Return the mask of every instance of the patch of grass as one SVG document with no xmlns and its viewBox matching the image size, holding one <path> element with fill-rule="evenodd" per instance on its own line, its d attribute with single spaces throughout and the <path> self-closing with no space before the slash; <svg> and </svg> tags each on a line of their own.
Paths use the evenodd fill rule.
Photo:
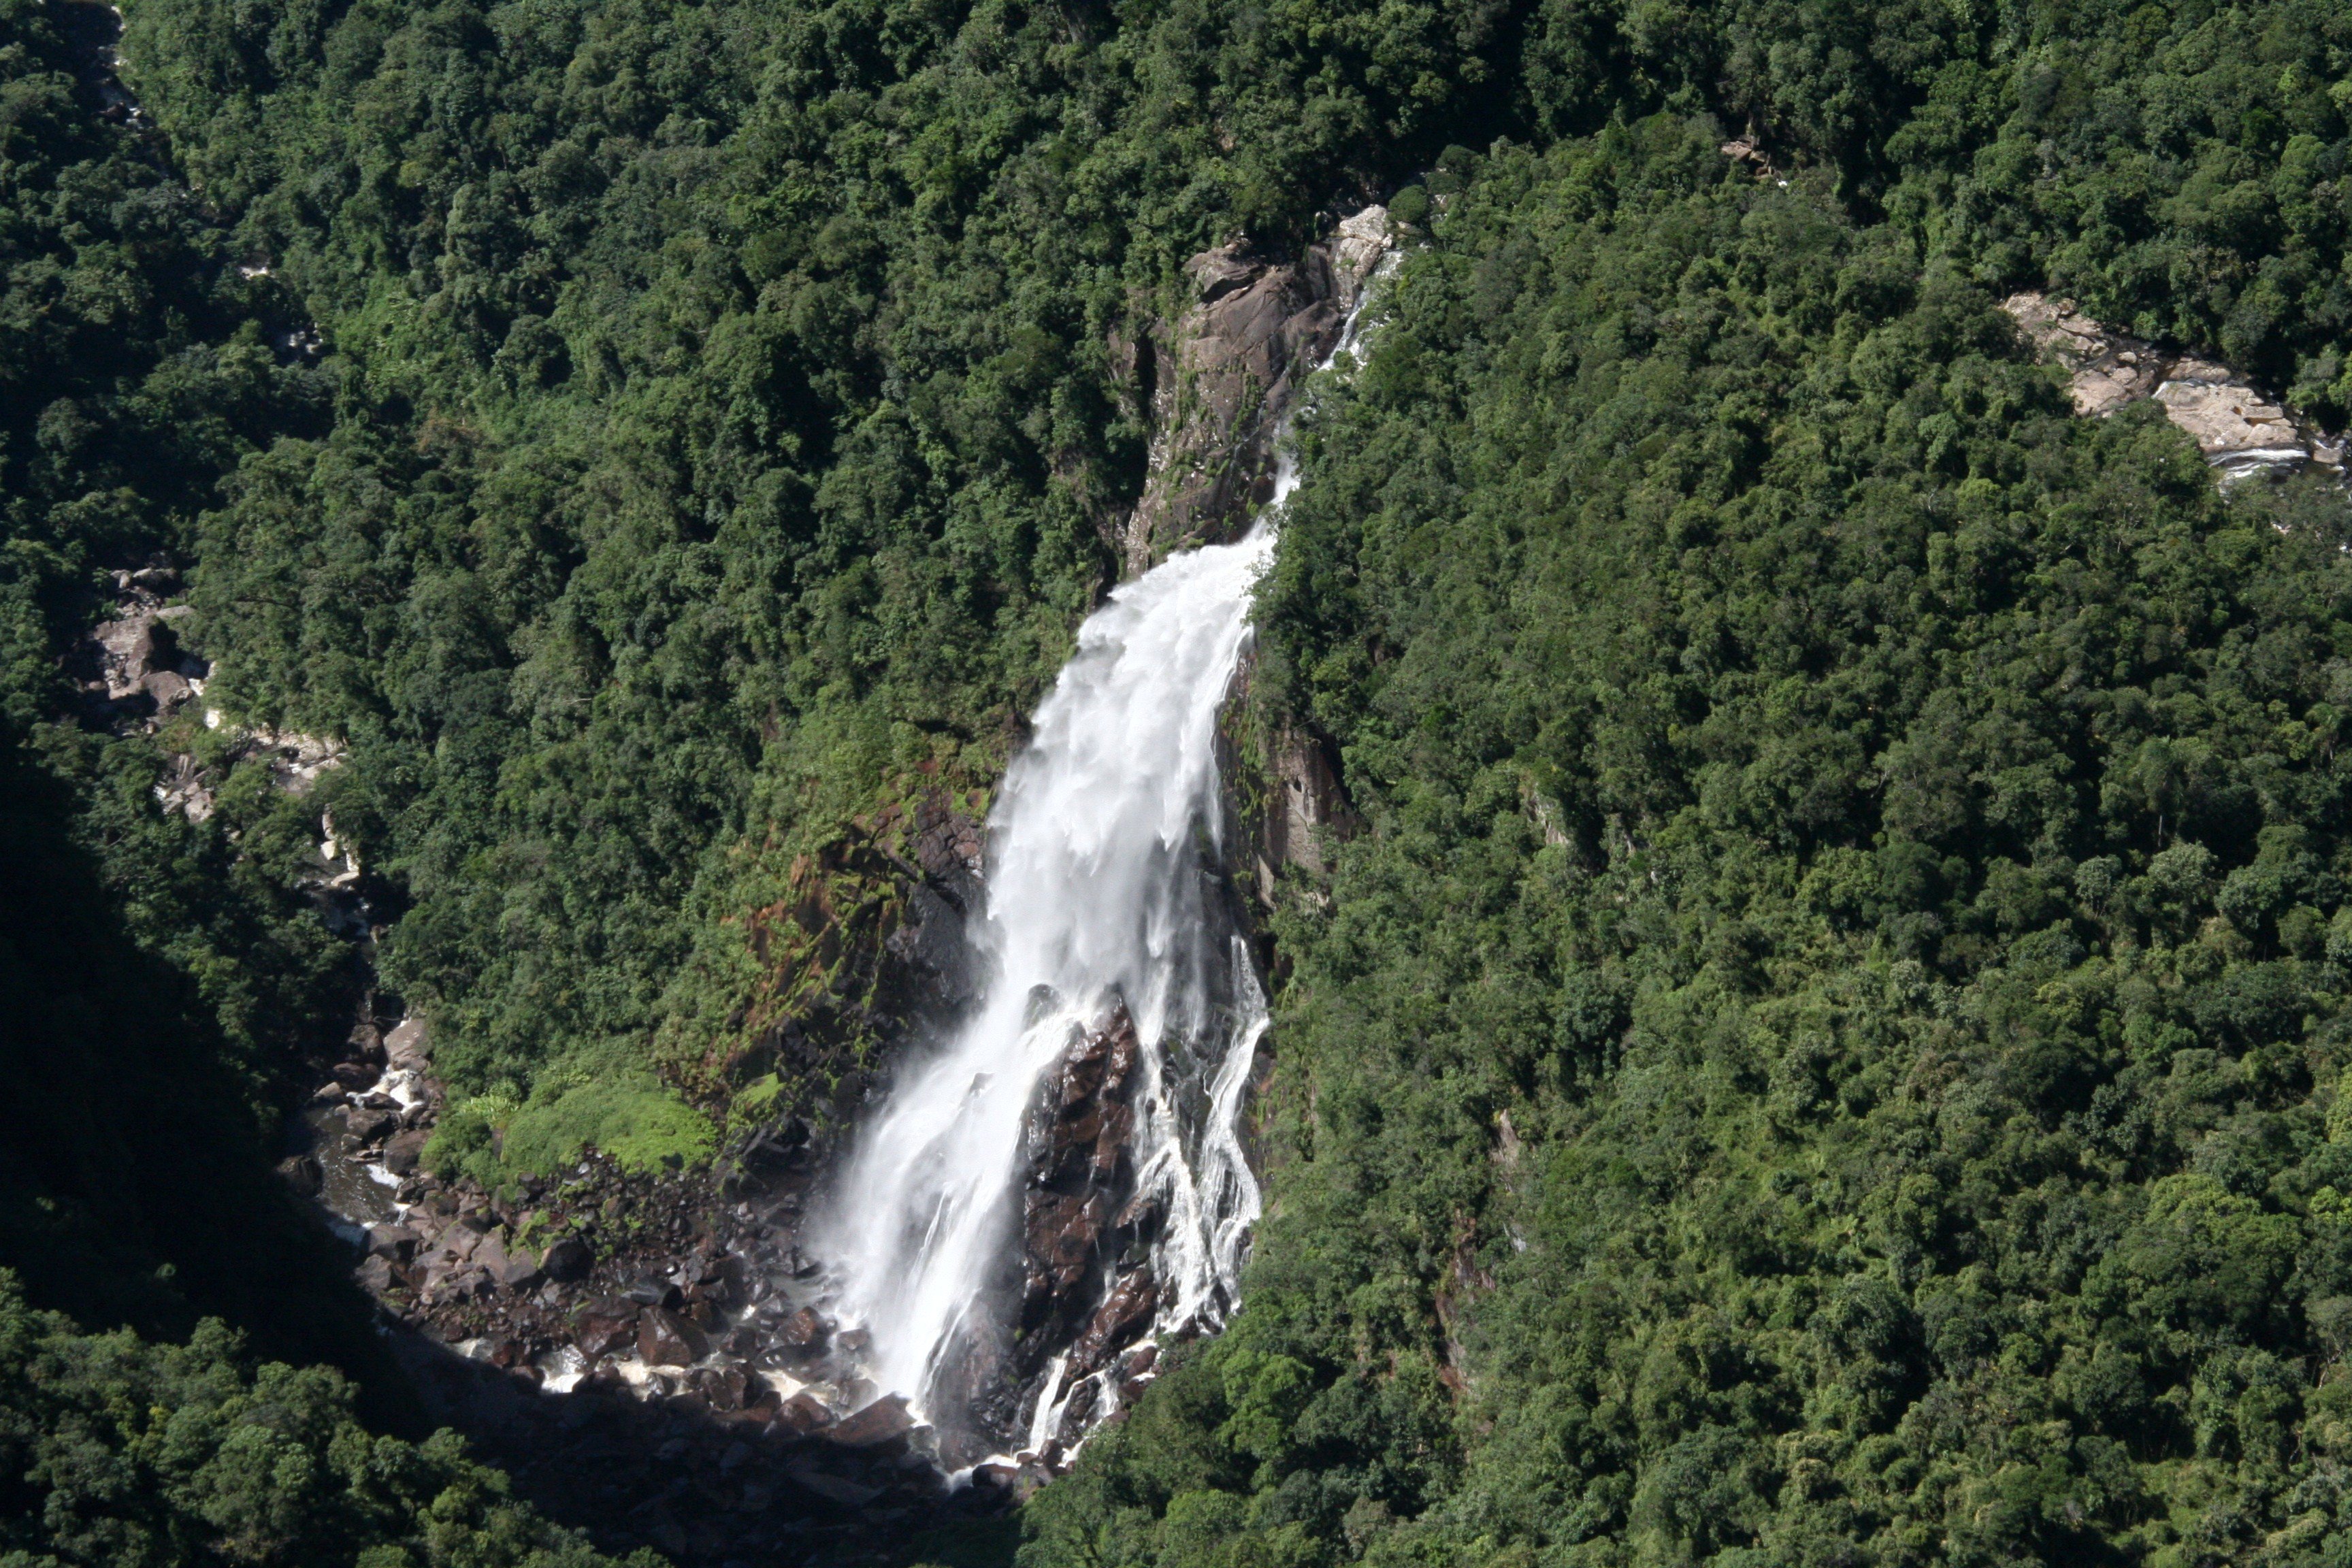
<svg viewBox="0 0 2352 1568">
<path fill-rule="evenodd" d="M 649 1084 L 610 1081 L 576 1085 L 549 1102 L 527 1105 L 506 1125 L 499 1162 L 509 1174 L 549 1174 L 593 1145 L 627 1170 L 642 1173 L 671 1163 L 693 1164 L 706 1158 L 715 1146 L 718 1131 L 710 1121 L 670 1092 Z"/>
</svg>

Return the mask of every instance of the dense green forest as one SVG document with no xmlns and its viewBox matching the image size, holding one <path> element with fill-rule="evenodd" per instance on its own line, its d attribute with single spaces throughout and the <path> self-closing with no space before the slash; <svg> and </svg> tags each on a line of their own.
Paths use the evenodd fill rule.
<svg viewBox="0 0 2352 1568">
<path fill-rule="evenodd" d="M 2352 1556 L 2352 1139 L 2347 825 L 2335 751 L 2352 703 L 2345 492 L 2319 477 L 2216 488 L 2192 446 L 2148 407 L 2084 422 L 1993 305 L 2013 288 L 2053 287 L 2114 326 L 2231 361 L 2332 428 L 2352 416 L 2352 14 L 2329 3 L 1661 4 L 513 0 L 131 0 L 121 65 L 137 115 L 100 94 L 96 6 L 0 0 L 0 1466 L 9 1563 L 585 1562 L 448 1444 L 366 1436 L 404 1419 L 362 1324 L 267 1173 L 289 1074 L 346 1023 L 362 977 L 299 889 L 322 810 L 358 845 L 386 912 L 380 978 L 427 1015 L 456 1094 L 439 1155 L 493 1179 L 582 1137 L 698 1156 L 720 1145 L 734 1089 L 819 1108 L 875 1044 L 845 1023 L 811 1056 L 779 1055 L 777 1027 L 853 970 L 838 933 L 897 896 L 886 879 L 828 889 L 839 925 L 773 955 L 746 917 L 805 900 L 807 867 L 924 791 L 980 798 L 1118 562 L 1111 534 L 1144 484 L 1150 395 L 1117 349 L 1181 308 L 1185 258 L 1237 234 L 1280 254 L 1389 195 L 1407 255 L 1363 363 L 1323 390 L 1263 617 L 1254 710 L 1330 739 L 1363 831 L 1278 893 L 1277 1069 L 1264 1103 L 1271 1198 L 1243 1310 L 1027 1510 L 1030 1563 L 2336 1563 Z M 177 568 L 224 728 L 121 731 L 82 704 L 64 656 L 107 610 L 110 571 Z M 226 741 L 261 724 L 338 737 L 347 759 L 298 802 Z M 186 756 L 224 774 L 207 821 L 164 814 L 152 787 Z M 1764 149 L 1766 177 L 1717 152 L 1735 133 Z"/>
</svg>

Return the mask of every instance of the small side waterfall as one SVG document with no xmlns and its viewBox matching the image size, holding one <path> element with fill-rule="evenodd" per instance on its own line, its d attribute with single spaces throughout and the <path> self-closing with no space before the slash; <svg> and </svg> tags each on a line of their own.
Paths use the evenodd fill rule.
<svg viewBox="0 0 2352 1568">
<path fill-rule="evenodd" d="M 1242 1104 L 1269 1013 L 1223 870 L 1216 720 L 1249 641 L 1252 589 L 1275 552 L 1274 521 L 1297 479 L 1286 451 L 1263 519 L 1238 542 L 1185 552 L 1118 590 L 1080 628 L 1077 649 L 1036 714 L 1033 742 L 1011 764 L 992 816 L 986 918 L 972 933 L 986 980 L 978 1009 L 930 1058 L 912 1065 L 857 1142 L 816 1241 L 836 1269 L 835 1314 L 863 1334 L 864 1375 L 940 1430 L 941 1459 L 955 1467 L 1021 1437 L 1035 1451 L 1114 1408 L 1121 1351 L 1132 1373 L 1150 1364 L 1149 1335 L 1218 1328 L 1232 1310 L 1261 1194 L 1240 1142 Z M 1355 343 L 1360 297 L 1329 358 Z"/>
</svg>

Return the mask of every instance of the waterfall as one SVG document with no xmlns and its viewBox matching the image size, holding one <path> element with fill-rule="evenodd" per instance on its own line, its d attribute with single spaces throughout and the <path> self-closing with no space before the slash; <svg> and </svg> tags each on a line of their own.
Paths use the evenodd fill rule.
<svg viewBox="0 0 2352 1568">
<path fill-rule="evenodd" d="M 1132 1064 L 1125 1081 L 1124 1215 L 1144 1214 L 1123 1259 L 1097 1259 L 1097 1291 L 1118 1268 L 1147 1282 L 1153 1331 L 1216 1329 L 1232 1310 L 1260 1194 L 1239 1139 L 1243 1100 L 1269 1011 L 1223 874 L 1216 721 L 1251 635 L 1251 591 L 1275 552 L 1273 521 L 1297 479 L 1286 445 L 1263 518 L 1239 542 L 1192 549 L 1117 589 L 1080 629 L 1076 650 L 1036 714 L 1033 742 L 1010 765 L 992 812 L 985 919 L 971 934 L 987 977 L 977 1011 L 928 1058 L 912 1065 L 856 1145 L 823 1228 L 822 1253 L 835 1261 L 837 1318 L 864 1331 L 864 1373 L 877 1392 L 905 1396 L 917 1417 L 959 1428 L 992 1383 L 1000 1396 L 992 1436 L 1015 1430 L 1001 1390 L 1030 1385 L 1029 1447 L 1042 1449 L 1084 1373 L 1107 1380 L 1108 1368 L 1074 1365 L 1070 1345 L 1016 1347 L 1013 1329 L 1024 1184 L 1042 1094 L 1076 1053 L 1132 1025 Z M 1325 366 L 1357 341 L 1360 297 Z"/>
<path fill-rule="evenodd" d="M 1218 914 L 1220 818 L 1215 721 L 1249 636 L 1250 590 L 1272 555 L 1274 534 L 1261 525 L 1238 543 L 1192 550 L 1119 589 L 1080 629 L 1077 650 L 1036 715 L 1034 742 L 1011 764 L 991 818 L 992 857 L 982 945 L 990 977 L 979 1010 L 930 1060 L 910 1071 L 860 1142 L 840 1192 L 832 1247 L 845 1277 L 837 1310 L 869 1333 L 868 1375 L 925 1413 L 937 1373 L 989 1304 L 989 1285 L 1008 1244 L 1028 1112 L 1046 1074 L 1119 1005 L 1129 1013 L 1139 1047 L 1131 1142 L 1138 1193 L 1157 1192 L 1166 1205 L 1155 1270 L 1172 1313 L 1218 1318 L 1229 1301 L 1259 1195 L 1231 1125 L 1267 1012 L 1244 945 Z M 1188 1118 L 1181 1090 L 1198 1067 L 1211 1102 Z"/>
</svg>

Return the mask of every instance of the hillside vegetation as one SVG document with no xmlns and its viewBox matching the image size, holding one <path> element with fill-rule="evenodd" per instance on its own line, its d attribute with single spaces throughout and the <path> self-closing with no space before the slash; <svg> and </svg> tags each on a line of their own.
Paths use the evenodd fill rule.
<svg viewBox="0 0 2352 1568">
<path fill-rule="evenodd" d="M 2332 479 L 2217 491 L 2194 447 L 2149 405 L 2088 423 L 1993 308 L 2021 247 L 2116 319 L 2254 356 L 2257 282 L 2231 298 L 2196 174 L 2155 209 L 2128 127 L 2182 162 L 2253 173 L 2245 142 L 2158 140 L 2150 106 L 2218 100 L 2147 68 L 2213 54 L 2219 33 L 2183 26 L 2171 49 L 2013 65 L 2014 118 L 1971 157 L 1955 159 L 1939 89 L 1868 167 L 1798 166 L 1760 184 L 1717 154 L 1717 125 L 1662 115 L 1550 147 L 1446 156 L 1442 215 L 1396 284 L 1362 371 L 1325 394 L 1265 605 L 1269 700 L 1336 738 L 1365 832 L 1285 909 L 1273 1197 L 1240 1317 L 1032 1508 L 1029 1563 L 2333 1563 L 2352 1548 L 2342 1489 L 2352 1297 L 2344 1000 L 2352 952 L 2341 763 L 2352 510 Z M 2316 250 L 2295 373 L 2315 405 L 2342 342 L 2341 186 L 2327 177 L 2299 232 Z M 2303 154 L 2340 174 L 2345 130 L 2333 97 L 2315 92 Z M 2272 256 L 2245 255 L 2239 277 L 2293 277 L 2299 247 L 2273 211 Z M 2035 70 L 2058 71 L 2090 125 L 2049 124 Z M 2313 80 L 2343 79 L 2345 38 L 2313 31 Z M 2279 49 L 2288 14 L 2226 22 Z"/>
<path fill-rule="evenodd" d="M 1259 712 L 1330 739 L 1363 831 L 1278 893 L 1278 1069 L 1265 1102 L 1272 1205 L 1234 1329 L 1193 1350 L 1028 1513 L 1032 1563 L 2338 1562 L 2352 1332 L 2352 1114 L 2338 1108 L 2352 928 L 2335 745 L 2351 706 L 2344 492 L 2317 477 L 2217 489 L 2191 445 L 2147 407 L 2083 422 L 1993 302 L 2047 286 L 2113 325 L 2231 361 L 2333 428 L 2352 416 L 2352 19 L 2334 4 L 1250 3 L 133 1 L 121 68 L 144 117 L 104 110 L 89 5 L 0 0 L 0 679 L 7 762 L 0 980 L 10 1016 L 0 1252 L 32 1296 L 4 1328 L 63 1372 L 8 1372 L 6 1432 L 52 1432 L 75 1410 L 269 1403 L 215 1329 L 182 1351 L 82 1332 L 123 1323 L 175 1342 L 225 1314 L 270 1359 L 366 1361 L 266 1178 L 278 1098 L 301 1053 L 343 1029 L 360 977 L 299 889 L 321 811 L 357 846 L 385 917 L 381 978 L 429 1016 L 456 1102 L 436 1156 L 494 1181 L 596 1139 L 699 1158 L 755 1119 L 844 1108 L 877 1047 L 851 993 L 900 890 L 849 853 L 928 797 L 980 803 L 1117 560 L 1111 535 L 1145 480 L 1149 385 L 1130 350 L 1184 301 L 1183 259 L 1239 233 L 1277 251 L 1388 195 L 1409 254 L 1364 364 L 1327 389 L 1262 615 Z M 278 1433 L 320 1467 L 269 1531 L 24 1457 L 0 1482 L 111 1524 L 5 1539 L 36 1561 L 99 1562 L 132 1531 L 159 1562 L 430 1561 L 433 1498 L 501 1552 L 572 1552 L 442 1448 L 405 1449 L 347 1534 L 303 1534 L 371 1486 L 341 1384 L 306 1371 Z M 107 610 L 109 571 L 177 564 L 224 728 L 118 733 L 79 701 L 63 656 Z M 298 802 L 225 749 L 238 724 L 338 736 L 348 759 Z M 209 821 L 164 814 L 152 787 L 184 755 L 222 774 Z M 85 1452 L 163 1441 L 127 1415 Z"/>
</svg>

